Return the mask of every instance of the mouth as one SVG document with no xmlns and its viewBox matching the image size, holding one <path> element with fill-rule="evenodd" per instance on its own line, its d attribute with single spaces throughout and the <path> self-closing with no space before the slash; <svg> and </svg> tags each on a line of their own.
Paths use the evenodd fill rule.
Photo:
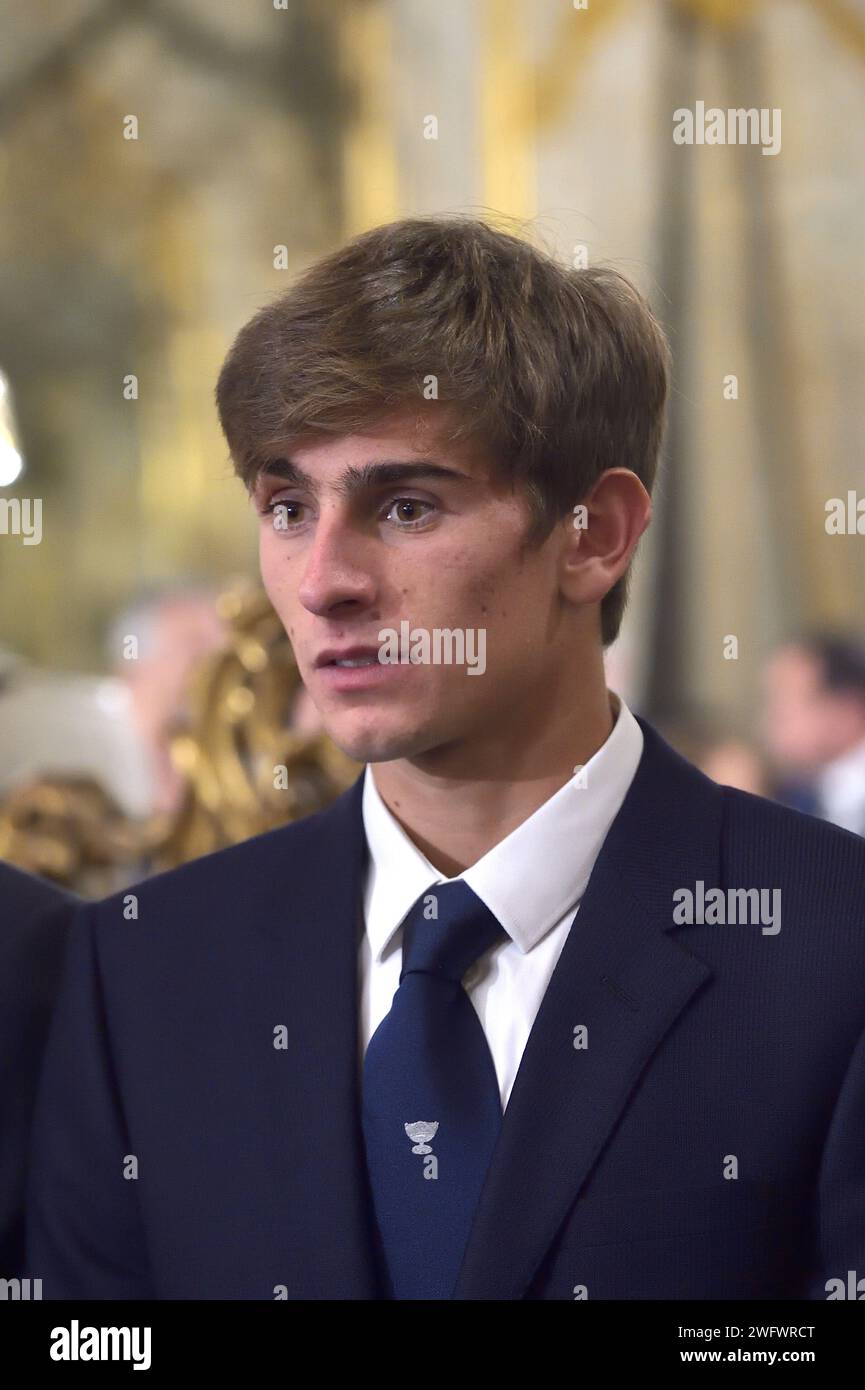
<svg viewBox="0 0 865 1390">
<path fill-rule="evenodd" d="M 378 648 L 366 647 L 354 647 L 341 650 L 324 650 L 315 661 L 315 669 L 355 669 L 380 665 Z"/>
<path fill-rule="evenodd" d="M 397 665 L 382 663 L 379 658 L 379 647 L 357 646 L 340 649 L 331 649 L 321 652 L 315 663 L 315 675 L 330 692 L 345 694 L 377 689 L 398 677 L 401 668 Z"/>
</svg>

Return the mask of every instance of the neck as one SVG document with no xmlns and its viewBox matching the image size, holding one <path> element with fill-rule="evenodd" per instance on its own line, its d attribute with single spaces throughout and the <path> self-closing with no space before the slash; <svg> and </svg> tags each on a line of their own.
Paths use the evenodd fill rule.
<svg viewBox="0 0 865 1390">
<path fill-rule="evenodd" d="M 601 667 L 597 679 L 572 690 L 561 708 L 518 718 L 472 739 L 470 757 L 454 744 L 418 759 L 403 759 L 375 764 L 373 774 L 379 795 L 409 837 L 439 872 L 449 878 L 459 875 L 519 826 L 574 776 L 576 767 L 586 764 L 611 734 L 617 710 L 616 698 L 607 691 Z"/>
</svg>

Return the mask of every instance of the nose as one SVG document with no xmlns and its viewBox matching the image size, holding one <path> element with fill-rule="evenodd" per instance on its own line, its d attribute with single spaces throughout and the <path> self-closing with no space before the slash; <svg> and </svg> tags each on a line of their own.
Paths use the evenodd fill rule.
<svg viewBox="0 0 865 1390">
<path fill-rule="evenodd" d="M 298 591 L 298 599 L 309 612 L 318 616 L 328 616 L 338 606 L 348 604 L 365 606 L 374 602 L 376 587 L 372 572 L 368 538 L 359 534 L 339 517 L 326 518 L 323 514 L 317 524 L 307 552 L 303 575 Z"/>
</svg>

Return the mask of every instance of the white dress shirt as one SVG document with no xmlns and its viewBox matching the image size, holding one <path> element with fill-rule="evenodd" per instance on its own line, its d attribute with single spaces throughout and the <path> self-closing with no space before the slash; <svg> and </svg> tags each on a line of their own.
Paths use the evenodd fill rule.
<svg viewBox="0 0 865 1390">
<path fill-rule="evenodd" d="M 508 936 L 483 954 L 462 980 L 482 1024 L 498 1077 L 503 1109 L 507 1104 L 528 1037 L 603 842 L 629 788 L 642 755 L 643 736 L 637 720 L 619 697 L 612 697 L 619 710 L 611 734 L 582 770 L 545 802 L 532 815 L 460 875 L 498 919 Z M 377 1026 L 390 1009 L 401 971 L 403 920 L 418 898 L 436 885 L 447 881 L 411 840 L 384 803 L 375 784 L 372 767 L 366 766 L 361 812 L 370 855 L 364 894 L 365 931 L 360 945 L 360 1061 Z"/>
<path fill-rule="evenodd" d="M 865 836 L 865 739 L 824 767 L 816 780 L 821 812 L 825 818 L 836 825 Z"/>
</svg>

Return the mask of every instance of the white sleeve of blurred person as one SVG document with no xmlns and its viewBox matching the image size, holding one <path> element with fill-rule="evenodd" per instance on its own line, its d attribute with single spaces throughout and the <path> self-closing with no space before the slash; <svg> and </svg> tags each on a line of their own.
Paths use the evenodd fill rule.
<svg viewBox="0 0 865 1390">
<path fill-rule="evenodd" d="M 153 802 L 152 778 L 147 753 L 134 731 L 129 692 L 117 678 L 43 670 L 4 651 L 0 676 L 0 797 L 35 780 L 48 777 L 92 777 L 132 817 L 148 815 Z"/>
<path fill-rule="evenodd" d="M 121 612 L 111 625 L 107 639 L 108 675 L 61 673 L 37 668 L 7 652 L 0 668 L 0 795 L 40 777 L 91 777 L 133 818 L 173 810 L 180 794 L 180 779 L 170 761 L 168 742 L 175 721 L 183 715 L 190 675 L 201 660 L 225 641 L 225 626 L 217 611 L 215 593 L 194 589 L 174 589 L 146 599 Z"/>
<path fill-rule="evenodd" d="M 818 775 L 817 784 L 820 803 L 827 819 L 837 825 L 865 837 L 865 731 L 859 740 L 847 750 L 825 765 Z"/>
</svg>

